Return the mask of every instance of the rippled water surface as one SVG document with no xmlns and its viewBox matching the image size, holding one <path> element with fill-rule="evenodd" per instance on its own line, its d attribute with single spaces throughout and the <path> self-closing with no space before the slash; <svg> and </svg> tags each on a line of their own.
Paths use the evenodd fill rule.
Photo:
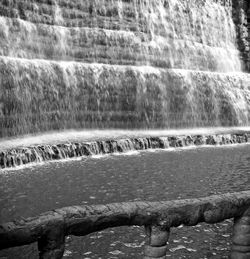
<svg viewBox="0 0 250 259">
<path fill-rule="evenodd" d="M 250 185 L 249 177 L 250 171 L 250 145 L 237 145 L 233 146 L 222 147 L 167 150 L 163 151 L 134 153 L 129 155 L 117 155 L 98 157 L 60 163 L 51 163 L 10 171 L 1 171 L 0 176 L 0 193 L 1 221 L 9 221 L 16 218 L 32 216 L 48 210 L 65 206 L 85 204 L 94 204 L 127 201 L 148 200 L 153 201 L 200 197 L 221 193 L 248 190 Z M 103 231 L 84 237 L 68 237 L 66 247 L 65 258 L 141 258 L 145 238 L 144 229 L 140 227 L 123 227 Z M 227 258 L 230 247 L 231 221 L 226 221 L 219 224 L 211 225 L 201 224 L 195 227 L 180 227 L 172 230 L 167 258 Z M 37 258 L 37 252 L 36 245 L 11 249 L 0 252 L 0 258 Z"/>
</svg>

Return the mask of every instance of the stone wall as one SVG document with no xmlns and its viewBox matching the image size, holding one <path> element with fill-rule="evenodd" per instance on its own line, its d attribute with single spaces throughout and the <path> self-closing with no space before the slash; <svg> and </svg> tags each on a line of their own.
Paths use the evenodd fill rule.
<svg viewBox="0 0 250 259">
<path fill-rule="evenodd" d="M 250 3 L 249 1 L 247 8 L 247 17 L 248 31 L 248 40 L 250 46 Z M 249 49 L 248 56 L 248 71 L 250 71 L 250 51 Z"/>
<path fill-rule="evenodd" d="M 236 25 L 238 47 L 241 53 L 241 58 L 244 72 L 245 71 L 246 71 L 250 72 L 250 3 L 246 0 L 233 0 L 232 5 L 233 3 L 233 18 Z"/>
</svg>

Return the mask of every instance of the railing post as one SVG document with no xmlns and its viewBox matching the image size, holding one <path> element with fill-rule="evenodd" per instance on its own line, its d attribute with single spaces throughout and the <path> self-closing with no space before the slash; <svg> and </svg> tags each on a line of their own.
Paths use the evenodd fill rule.
<svg viewBox="0 0 250 259">
<path fill-rule="evenodd" d="M 147 238 L 147 242 L 145 246 L 145 248 L 144 259 L 154 259 L 156 258 L 161 259 L 165 259 L 166 257 L 167 248 L 167 244 L 166 244 L 169 238 L 170 233 L 169 230 L 163 229 L 161 227 L 157 226 L 145 226 Z"/>
<path fill-rule="evenodd" d="M 235 218 L 233 232 L 232 244 L 231 259 L 249 259 L 250 257 L 250 207 L 241 217 L 237 218 Z"/>
<path fill-rule="evenodd" d="M 53 228 L 49 229 L 48 230 L 38 241 L 39 259 L 60 259 L 63 257 L 65 245 L 65 238 L 64 234 L 63 227 L 62 225 L 55 225 L 57 226 L 53 226 Z"/>
</svg>

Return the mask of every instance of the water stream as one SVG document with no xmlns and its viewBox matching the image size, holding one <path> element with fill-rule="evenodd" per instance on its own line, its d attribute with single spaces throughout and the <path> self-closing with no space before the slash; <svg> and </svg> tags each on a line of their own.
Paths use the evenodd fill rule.
<svg viewBox="0 0 250 259">
<path fill-rule="evenodd" d="M 0 137 L 69 128 L 171 128 L 229 126 L 249 126 L 250 74 L 242 73 L 239 52 L 236 43 L 236 32 L 232 17 L 232 6 L 211 0 L 202 1 L 166 0 L 124 1 L 120 0 L 72 1 L 30 1 L 3 1 L 0 6 Z"/>
<path fill-rule="evenodd" d="M 242 71 L 243 64 L 240 55 L 236 30 L 240 25 L 234 23 L 232 1 L 204 0 L 35 0 L 2 0 L 0 4 L 0 202 L 1 211 L 0 221 L 8 221 L 16 218 L 32 216 L 47 210 L 75 204 L 90 204 L 142 200 L 165 200 L 206 196 L 212 194 L 249 190 L 250 157 L 249 134 L 250 109 L 250 75 Z M 143 228 L 129 228 L 112 229 L 83 238 L 67 238 L 65 258 L 137 258 L 141 256 L 145 238 Z M 193 228 L 180 228 L 172 232 L 167 258 L 228 258 L 230 243 L 231 220 L 211 226 L 201 224 Z M 16 259 L 35 258 L 37 254 L 36 245 L 0 251 L 0 258 Z M 181 134 L 159 133 L 160 129 L 165 129 L 185 129 Z M 200 127 L 210 127 L 206 132 L 194 132 Z M 54 129 L 57 133 L 40 134 Z M 193 133 L 188 133 L 186 128 L 193 128 Z M 235 131 L 230 127 L 244 127 Z M 226 127 L 221 131 L 217 131 L 218 127 Z M 245 29 L 240 28 L 245 37 Z M 75 130 L 85 130 L 84 134 Z M 60 160 L 52 163 L 47 161 Z"/>
</svg>

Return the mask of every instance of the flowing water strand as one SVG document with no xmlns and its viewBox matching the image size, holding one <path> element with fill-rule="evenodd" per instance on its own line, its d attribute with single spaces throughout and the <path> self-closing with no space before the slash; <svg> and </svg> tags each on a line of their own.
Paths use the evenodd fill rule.
<svg viewBox="0 0 250 259">
<path fill-rule="evenodd" d="M 249 126 L 250 88 L 249 90 L 249 75 L 242 73 L 238 50 L 236 44 L 236 34 L 232 16 L 232 6 L 210 0 L 203 1 L 193 0 L 188 1 L 180 0 L 142 0 L 124 1 L 120 0 L 66 1 L 38 2 L 29 2 L 25 1 L 15 2 L 5 1 L 0 4 L 0 86 L 0 137 L 67 128 L 171 128 L 229 126 Z"/>
</svg>

